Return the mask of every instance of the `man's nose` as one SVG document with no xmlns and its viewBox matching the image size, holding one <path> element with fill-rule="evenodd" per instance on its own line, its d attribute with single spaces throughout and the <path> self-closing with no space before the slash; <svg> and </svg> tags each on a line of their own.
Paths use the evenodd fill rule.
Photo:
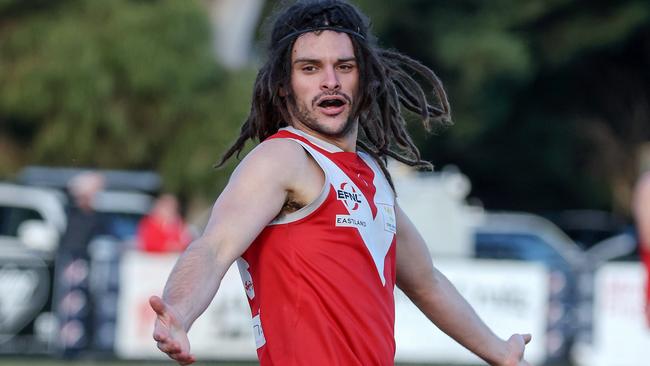
<svg viewBox="0 0 650 366">
<path fill-rule="evenodd" d="M 334 67 L 326 67 L 321 85 L 321 90 L 328 91 L 340 90 L 340 83 Z"/>
</svg>

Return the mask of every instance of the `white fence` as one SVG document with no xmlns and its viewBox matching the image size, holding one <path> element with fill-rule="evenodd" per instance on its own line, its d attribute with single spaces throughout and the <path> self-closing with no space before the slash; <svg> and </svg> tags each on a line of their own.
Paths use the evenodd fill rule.
<svg viewBox="0 0 650 366">
<path fill-rule="evenodd" d="M 535 334 L 535 341 L 527 349 L 527 359 L 538 364 L 545 359 L 544 341 L 548 287 L 548 277 L 544 268 L 537 264 L 514 262 L 475 260 L 437 261 L 437 265 L 476 309 L 480 316 L 502 337 L 507 337 L 513 332 L 530 332 Z M 124 256 L 122 262 L 120 295 L 115 348 L 118 356 L 127 359 L 163 358 L 163 354 L 156 348 L 151 336 L 155 315 L 148 305 L 148 296 L 161 293 L 166 278 L 176 259 L 176 255 L 154 255 L 132 252 Z M 255 360 L 256 356 L 252 332 L 250 314 L 237 269 L 233 266 L 227 273 L 216 297 L 208 309 L 197 321 L 190 332 L 192 352 L 202 359 L 227 360 Z M 397 361 L 468 363 L 478 361 L 475 357 L 438 330 L 397 289 L 396 294 L 396 323 Z"/>
</svg>

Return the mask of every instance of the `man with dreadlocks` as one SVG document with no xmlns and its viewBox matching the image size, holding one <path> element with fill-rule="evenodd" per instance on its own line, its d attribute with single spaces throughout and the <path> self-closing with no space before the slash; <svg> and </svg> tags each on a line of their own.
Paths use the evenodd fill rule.
<svg viewBox="0 0 650 366">
<path fill-rule="evenodd" d="M 268 61 L 261 69 L 255 83 L 251 111 L 235 144 L 226 152 L 221 163 L 242 149 L 249 138 L 262 141 L 239 165 L 215 204 L 206 230 L 179 259 L 168 280 L 162 299 L 154 295 L 149 302 L 158 315 L 153 335 L 160 349 L 182 365 L 192 363 L 187 335 L 190 326 L 211 302 L 227 269 L 237 261 L 252 313 L 257 351 L 261 365 L 391 365 L 394 361 L 394 286 L 398 285 L 432 322 L 464 346 L 492 365 L 528 365 L 523 359 L 524 348 L 531 336 L 515 334 L 505 342 L 493 334 L 445 277 L 434 268 L 423 239 L 396 202 L 392 186 L 383 158 L 392 157 L 409 165 L 427 167 L 405 129 L 402 108 L 418 113 L 427 128 L 430 120 L 449 124 L 449 108 L 443 87 L 431 70 L 399 53 L 378 49 L 368 29 L 369 22 L 356 8 L 341 0 L 299 1 L 280 14 L 272 30 Z M 415 72 L 432 85 L 436 101 L 429 103 L 423 88 L 410 76 Z"/>
</svg>

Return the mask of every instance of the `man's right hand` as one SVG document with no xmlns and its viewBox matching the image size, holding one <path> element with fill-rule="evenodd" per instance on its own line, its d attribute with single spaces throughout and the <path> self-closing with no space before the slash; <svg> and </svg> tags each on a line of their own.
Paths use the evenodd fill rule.
<svg viewBox="0 0 650 366">
<path fill-rule="evenodd" d="M 190 347 L 188 336 L 179 318 L 174 312 L 172 307 L 167 304 L 158 296 L 152 296 L 149 300 L 150 306 L 155 312 L 157 316 L 154 328 L 153 337 L 156 342 L 159 349 L 181 365 L 188 365 L 195 362 L 195 358 L 189 353 Z"/>
</svg>

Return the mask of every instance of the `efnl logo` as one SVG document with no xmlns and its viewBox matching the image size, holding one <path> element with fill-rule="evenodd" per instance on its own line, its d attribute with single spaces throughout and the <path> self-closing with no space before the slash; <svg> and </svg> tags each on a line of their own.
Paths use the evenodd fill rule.
<svg viewBox="0 0 650 366">
<path fill-rule="evenodd" d="M 349 187 L 347 182 L 343 182 L 337 190 L 337 200 L 342 201 L 350 215 L 336 215 L 336 226 L 341 227 L 353 227 L 358 228 L 367 226 L 367 223 L 359 218 L 359 212 L 357 211 L 362 201 L 361 196 L 351 184 Z"/>
<path fill-rule="evenodd" d="M 340 187 L 337 191 L 337 200 L 342 201 L 349 211 L 355 211 L 359 208 L 359 204 L 362 202 L 360 197 L 360 193 L 357 193 L 354 187 L 352 186 L 349 187 L 349 190 L 345 190 L 348 184 L 347 182 L 342 182 Z"/>
</svg>

